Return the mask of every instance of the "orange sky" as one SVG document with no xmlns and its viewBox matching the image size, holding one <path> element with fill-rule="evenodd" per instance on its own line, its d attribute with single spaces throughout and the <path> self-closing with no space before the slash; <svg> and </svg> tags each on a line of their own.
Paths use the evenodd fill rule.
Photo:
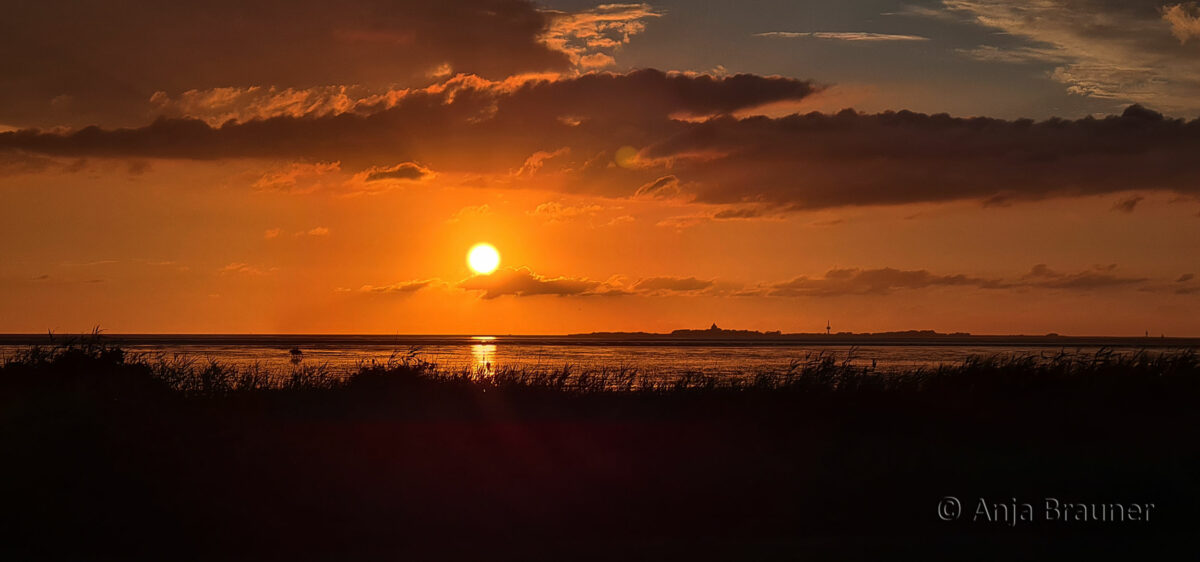
<svg viewBox="0 0 1200 562">
<path fill-rule="evenodd" d="M 805 75 L 633 69 L 620 61 L 648 56 L 636 47 L 679 12 L 641 5 L 618 8 L 515 8 L 501 24 L 396 1 L 396 11 L 411 9 L 427 25 L 408 31 L 403 17 L 365 27 L 353 19 L 329 21 L 332 53 L 311 65 L 270 70 L 275 51 L 245 53 L 238 66 L 214 70 L 184 57 L 185 70 L 127 68 L 115 61 L 88 85 L 97 95 L 84 110 L 79 93 L 51 96 L 1 117 L 0 194 L 0 332 L 83 331 L 98 325 L 111 332 L 398 333 L 522 334 L 721 327 L 789 331 L 875 331 L 917 329 L 987 333 L 1200 336 L 1200 172 L 1190 163 L 1200 145 L 1200 122 L 1169 119 L 1148 109 L 1114 109 L 1108 119 L 1069 114 L 1063 121 L 974 120 L 898 112 L 919 83 L 901 91 L 892 106 L 878 88 L 838 86 Z M 493 243 L 502 255 L 501 271 L 473 277 L 464 255 L 477 242 Z M 356 68 L 341 70 L 336 58 L 364 52 L 363 42 L 410 56 L 404 64 L 355 58 Z M 464 48 L 455 28 L 487 27 L 492 57 Z M 871 112 L 802 115 L 866 101 Z M 1161 20 L 1164 44 L 1193 47 L 1172 37 L 1171 21 Z M 30 65 L 21 84 L 40 84 L 46 74 Z M 137 46 L 120 42 L 96 48 L 117 53 Z M 440 33 L 443 40 L 409 39 L 409 33 Z"/>
</svg>

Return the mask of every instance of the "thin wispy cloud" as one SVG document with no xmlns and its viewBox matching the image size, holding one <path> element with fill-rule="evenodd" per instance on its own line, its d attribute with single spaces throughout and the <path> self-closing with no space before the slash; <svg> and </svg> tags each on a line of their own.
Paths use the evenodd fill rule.
<svg viewBox="0 0 1200 562">
<path fill-rule="evenodd" d="M 1064 85 L 1068 93 L 1097 99 L 1150 104 L 1157 108 L 1193 112 L 1199 107 L 1195 93 L 1200 81 L 1200 60 L 1187 43 L 1200 32 L 1200 26 L 1195 3 L 1161 5 L 1157 0 L 1131 0 L 1124 2 L 1097 0 L 1047 0 L 1033 3 L 1022 0 L 945 0 L 943 10 L 919 15 L 949 18 L 1000 32 L 1006 38 L 1026 43 L 1004 47 L 983 45 L 958 51 L 970 58 L 995 62 L 1049 64 L 1056 65 L 1047 77 Z"/>
<path fill-rule="evenodd" d="M 928 41 L 929 38 L 917 35 L 897 34 L 888 34 L 868 32 L 799 32 L 774 31 L 753 34 L 757 37 L 782 38 L 808 38 L 845 41 L 866 42 L 911 41 Z"/>
</svg>

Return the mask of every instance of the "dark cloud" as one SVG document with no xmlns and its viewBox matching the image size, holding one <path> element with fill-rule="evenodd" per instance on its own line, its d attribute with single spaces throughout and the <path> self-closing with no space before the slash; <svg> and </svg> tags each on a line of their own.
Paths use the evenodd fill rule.
<svg viewBox="0 0 1200 562">
<path fill-rule="evenodd" d="M 507 295 L 522 297 L 542 295 L 569 296 L 658 296 L 668 294 L 713 294 L 718 285 L 713 281 L 698 279 L 694 277 L 653 277 L 641 279 L 631 285 L 622 283 L 617 277 L 603 283 L 584 278 L 570 277 L 545 277 L 524 267 L 520 268 L 503 268 L 489 275 L 477 275 L 458 284 L 459 288 L 472 291 L 483 291 L 483 298 L 491 299 Z"/>
<path fill-rule="evenodd" d="M 375 294 L 409 294 L 414 293 L 435 283 L 435 280 L 417 280 L 396 283 L 382 286 L 364 285 L 358 291 L 362 293 Z"/>
<path fill-rule="evenodd" d="M 604 282 L 569 276 L 549 277 L 538 274 L 526 267 L 501 269 L 489 275 L 476 275 L 456 284 L 459 289 L 482 292 L 483 299 L 493 299 L 504 296 L 526 297 L 543 295 L 583 297 L 618 296 L 653 297 L 667 296 L 821 298 L 855 295 L 889 295 L 902 291 L 914 291 L 941 288 L 960 288 L 980 290 L 1045 290 L 1086 292 L 1102 290 L 1128 288 L 1144 291 L 1189 294 L 1200 291 L 1200 285 L 1193 284 L 1194 274 L 1183 275 L 1173 283 L 1137 276 L 1120 275 L 1115 264 L 1094 266 L 1086 270 L 1069 273 L 1061 272 L 1039 263 L 1024 275 L 1003 277 L 982 277 L 965 274 L 937 274 L 924 269 L 907 270 L 889 267 L 879 268 L 835 268 L 818 277 L 799 276 L 787 281 L 748 286 L 742 283 L 680 276 L 646 277 L 630 284 L 621 276 L 615 276 Z M 357 292 L 371 294 L 409 294 L 442 282 L 435 280 L 419 280 L 381 286 L 363 285 Z M 245 264 L 232 264 L 224 269 L 242 272 Z M 338 289 L 350 293 L 352 289 Z"/>
<path fill-rule="evenodd" d="M 718 211 L 713 214 L 713 219 L 718 220 L 751 219 L 765 217 L 773 214 L 763 209 L 755 207 L 742 207 L 740 208 L 729 208 Z"/>
<path fill-rule="evenodd" d="M 1116 273 L 1117 265 L 1095 266 L 1088 270 L 1072 273 L 1062 273 L 1050 268 L 1045 264 L 1038 264 L 1018 279 L 984 278 L 961 274 L 942 275 L 923 270 L 901 270 L 893 268 L 867 269 L 832 269 L 819 279 L 802 276 L 786 282 L 763 286 L 756 290 L 743 291 L 741 295 L 759 295 L 789 297 L 813 296 L 818 297 L 852 295 L 884 295 L 899 290 L 912 290 L 939 287 L 970 287 L 980 289 L 1048 289 L 1086 291 L 1113 288 L 1140 286 L 1148 282 L 1149 278 L 1121 276 Z"/>
<path fill-rule="evenodd" d="M 638 187 L 634 194 L 635 197 L 648 198 L 668 198 L 677 195 L 679 191 L 679 181 L 677 177 L 673 175 L 665 175 Z"/>
<path fill-rule="evenodd" d="M 344 169 L 368 169 L 401 161 L 420 162 L 437 171 L 509 177 L 536 153 L 559 154 L 542 162 L 538 174 L 563 190 L 610 196 L 662 197 L 681 190 L 698 203 L 732 205 L 712 219 L 767 217 L 798 210 L 846 206 L 972 200 L 1001 205 L 1050 197 L 1156 190 L 1200 196 L 1200 169 L 1191 164 L 1200 147 L 1200 121 L 1173 120 L 1136 105 L 1115 117 L 1044 121 L 965 118 L 907 112 L 817 114 L 738 118 L 729 114 L 769 102 L 802 99 L 816 90 L 808 81 L 747 75 L 720 77 L 641 70 L 624 74 L 601 73 L 556 80 L 497 82 L 461 76 L 437 87 L 409 91 L 373 106 L 335 115 L 308 117 L 283 116 L 214 126 L 196 119 L 161 119 L 139 129 L 88 128 L 68 133 L 25 131 L 0 133 L 0 153 L 61 157 L 192 158 L 263 158 L 342 163 Z M 679 113 L 716 116 L 698 121 L 674 119 Z"/>
<path fill-rule="evenodd" d="M 371 182 L 385 180 L 420 180 L 432 176 L 432 171 L 414 162 L 406 162 L 394 166 L 372 169 L 366 173 L 364 181 Z"/>
<path fill-rule="evenodd" d="M 1023 279 L 1025 285 L 1035 287 L 1054 289 L 1068 289 L 1083 290 L 1100 289 L 1136 285 L 1149 281 L 1144 277 L 1127 277 L 1115 274 L 1116 264 L 1094 266 L 1092 269 L 1075 273 L 1061 273 L 1050 268 L 1043 264 L 1037 264 Z"/>
<path fill-rule="evenodd" d="M 0 33 L 0 122 L 16 125 L 111 124 L 145 120 L 150 97 L 161 90 L 171 94 L 198 89 L 263 85 L 302 88 L 317 86 L 355 84 L 389 87 L 427 83 L 426 75 L 442 65 L 454 71 L 499 78 L 522 72 L 568 69 L 571 56 L 542 42 L 552 19 L 529 0 L 464 0 L 451 3 L 420 0 L 348 0 L 334 4 L 315 0 L 210 0 L 94 2 L 42 0 L 6 5 Z"/>
<path fill-rule="evenodd" d="M 786 206 L 756 205 L 748 206 L 727 206 L 718 210 L 709 212 L 668 217 L 657 223 L 658 226 L 682 229 L 705 223 L 716 221 L 747 220 L 780 220 L 784 218 L 786 212 L 792 209 Z"/>
<path fill-rule="evenodd" d="M 1181 283 L 1190 281 L 1195 278 L 1195 275 L 1191 273 L 1187 273 L 1180 276 L 1176 281 L 1177 282 Z"/>
<path fill-rule="evenodd" d="M 1146 198 L 1139 196 L 1133 196 L 1117 201 L 1112 208 L 1115 211 L 1126 213 L 1132 213 L 1138 204 Z"/>
<path fill-rule="evenodd" d="M 703 280 L 692 277 L 652 277 L 641 279 L 634 284 L 632 288 L 634 292 L 692 292 L 707 289 L 713 286 L 714 282 L 710 280 Z"/>
<path fill-rule="evenodd" d="M 400 93 L 396 97 L 352 112 L 313 117 L 280 116 L 214 126 L 200 119 L 162 118 L 137 129 L 105 129 L 93 126 L 65 134 L 27 130 L 0 133 L 0 148 L 44 155 L 208 159 L 231 158 L 288 158 L 312 161 L 337 161 L 358 167 L 389 165 L 399 159 L 422 162 L 440 171 L 508 172 L 548 146 L 569 147 L 574 158 L 558 157 L 554 161 L 562 167 L 588 170 L 584 163 L 595 160 L 593 167 L 605 174 L 612 157 L 596 160 L 596 155 L 613 150 L 622 143 L 644 146 L 689 125 L 669 118 L 679 111 L 708 114 L 734 111 L 774 101 L 802 99 L 816 89 L 809 82 L 782 78 L 738 75 L 720 78 L 642 70 L 624 74 L 591 74 L 568 79 L 494 83 L 474 77 L 460 77 L 440 86 Z M 620 168 L 628 179 L 646 175 L 645 170 Z"/>
<path fill-rule="evenodd" d="M 755 201 L 787 209 L 810 209 L 857 205 L 895 204 L 972 199 L 999 204 L 1056 196 L 1109 193 L 1137 189 L 1155 189 L 1195 195 L 1200 189 L 1200 170 L 1190 164 L 1191 156 L 1200 148 L 1200 121 L 1174 120 L 1135 106 L 1118 116 L 1073 120 L 1053 119 L 1045 121 L 957 118 L 900 111 L 869 115 L 846 110 L 835 115 L 818 114 L 794 115 L 777 119 L 758 117 L 745 119 L 717 118 L 691 127 L 642 151 L 644 159 L 673 163 L 674 173 L 694 190 L 698 201 L 712 203 Z"/>
<path fill-rule="evenodd" d="M 499 110 L 517 115 L 536 115 L 549 110 L 564 115 L 579 117 L 600 116 L 621 119 L 656 119 L 679 113 L 698 116 L 728 113 L 777 101 L 802 99 L 818 91 L 819 87 L 808 81 L 772 76 L 741 74 L 720 77 L 704 74 L 664 72 L 651 69 L 643 69 L 624 74 L 606 73 L 585 74 L 574 79 L 543 83 L 536 82 L 523 84 L 511 96 L 501 99 Z"/>
<path fill-rule="evenodd" d="M 588 294 L 600 287 L 601 283 L 581 278 L 560 277 L 550 278 L 539 275 L 526 268 L 503 268 L 487 275 L 478 275 L 458 283 L 459 288 L 474 291 L 483 291 L 483 299 L 493 299 L 504 295 L 525 296 L 546 295 L 567 296 Z"/>
<path fill-rule="evenodd" d="M 901 270 L 893 268 L 867 269 L 832 269 L 821 278 L 798 277 L 789 281 L 768 286 L 764 292 L 768 296 L 798 297 L 803 296 L 832 296 L 873 294 L 882 295 L 901 289 L 920 289 L 938 286 L 971 286 L 979 288 L 1002 288 L 1007 286 L 1000 281 L 984 279 L 962 275 L 937 275 L 925 270 Z"/>
<path fill-rule="evenodd" d="M 143 160 L 134 160 L 128 163 L 127 170 L 128 174 L 132 176 L 141 176 L 151 169 L 150 163 Z"/>
<path fill-rule="evenodd" d="M 22 174 L 39 173 L 56 168 L 63 169 L 61 165 L 54 160 L 41 155 L 31 154 L 17 150 L 0 150 L 0 176 Z"/>
</svg>

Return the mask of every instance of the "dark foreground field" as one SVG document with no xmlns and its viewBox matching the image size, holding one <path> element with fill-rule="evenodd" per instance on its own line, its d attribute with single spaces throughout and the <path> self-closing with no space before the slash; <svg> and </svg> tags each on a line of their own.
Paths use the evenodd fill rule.
<svg viewBox="0 0 1200 562">
<path fill-rule="evenodd" d="M 502 373 L 481 381 L 409 360 L 365 368 L 342 383 L 305 369 L 277 382 L 219 367 L 142 361 L 93 340 L 55 349 L 34 349 L 0 367 L 0 558 L 8 560 L 156 559 L 163 560 L 554 559 L 893 559 L 912 554 L 959 559 L 1191 558 L 1200 525 L 1200 358 L 1189 352 L 976 360 L 953 368 L 899 375 L 867 374 L 822 355 L 799 363 L 791 372 L 730 383 L 696 376 L 652 384 L 629 372 Z M 1045 499 L 1093 506 L 1047 518 Z M 1121 503 L 1125 521 L 1064 520 L 1112 512 Z"/>
</svg>

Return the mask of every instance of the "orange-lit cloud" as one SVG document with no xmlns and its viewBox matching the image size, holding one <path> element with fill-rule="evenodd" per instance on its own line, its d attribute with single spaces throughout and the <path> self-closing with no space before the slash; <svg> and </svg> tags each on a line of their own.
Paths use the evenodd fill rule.
<svg viewBox="0 0 1200 562">
<path fill-rule="evenodd" d="M 540 218 L 549 223 L 559 223 L 587 217 L 591 217 L 606 209 L 598 205 L 581 205 L 577 206 L 565 205 L 557 201 L 551 201 L 540 204 L 534 209 L 528 212 L 529 215 Z"/>
<path fill-rule="evenodd" d="M 235 274 L 255 276 L 267 275 L 275 272 L 278 268 L 268 268 L 256 266 L 241 262 L 234 262 L 226 265 L 219 269 L 219 273 L 224 274 Z"/>
<path fill-rule="evenodd" d="M 260 189 L 301 192 L 311 191 L 319 187 L 321 177 L 340 171 L 340 162 L 319 162 L 313 163 L 295 162 L 266 173 L 253 183 L 253 187 Z"/>
<path fill-rule="evenodd" d="M 1196 1 L 1183 4 L 1166 5 L 1162 9 L 1162 18 L 1170 24 L 1172 33 L 1183 43 L 1193 38 L 1200 37 L 1200 10 L 1198 10 Z"/>
<path fill-rule="evenodd" d="M 364 285 L 358 289 L 358 292 L 373 294 L 411 294 L 437 283 L 437 280 L 417 280 L 402 282 L 382 286 Z"/>
<path fill-rule="evenodd" d="M 647 3 L 602 4 L 591 9 L 574 12 L 548 11 L 543 12 L 550 16 L 550 24 L 542 39 L 546 45 L 567 55 L 573 64 L 584 69 L 600 68 L 612 65 L 615 61 L 613 54 L 618 48 L 630 42 L 631 37 L 645 31 L 646 21 L 663 15 Z"/>
</svg>

